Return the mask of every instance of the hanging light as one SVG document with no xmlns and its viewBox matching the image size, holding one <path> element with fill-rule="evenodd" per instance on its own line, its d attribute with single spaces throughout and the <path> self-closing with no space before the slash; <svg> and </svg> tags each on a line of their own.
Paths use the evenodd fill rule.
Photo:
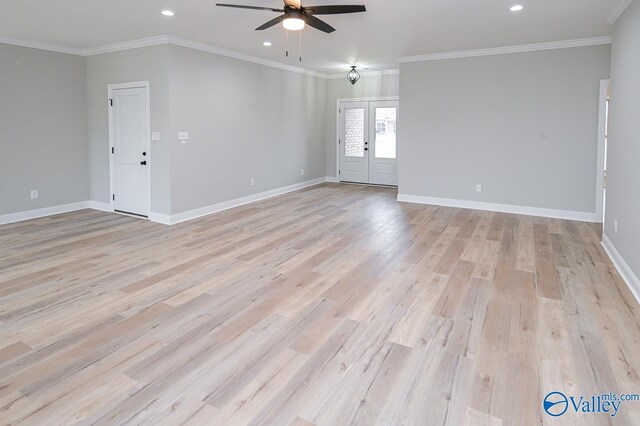
<svg viewBox="0 0 640 426">
<path fill-rule="evenodd" d="M 356 66 L 352 66 L 351 69 L 347 75 L 347 77 L 348 81 L 352 83 L 352 85 L 356 85 L 354 84 L 360 79 L 360 75 L 358 71 L 356 70 Z"/>
</svg>

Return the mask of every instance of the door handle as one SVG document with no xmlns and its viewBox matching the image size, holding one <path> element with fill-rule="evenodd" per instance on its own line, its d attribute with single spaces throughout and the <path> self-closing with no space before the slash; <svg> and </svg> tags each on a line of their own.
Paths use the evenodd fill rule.
<svg viewBox="0 0 640 426">
<path fill-rule="evenodd" d="M 145 156 L 146 156 L 146 152 L 143 152 L 142 155 Z"/>
<path fill-rule="evenodd" d="M 366 147 L 365 146 L 364 151 L 368 151 L 368 148 Z"/>
<path fill-rule="evenodd" d="M 141 164 L 142 165 L 146 165 L 147 164 L 146 161 L 141 161 L 140 165 Z"/>
</svg>

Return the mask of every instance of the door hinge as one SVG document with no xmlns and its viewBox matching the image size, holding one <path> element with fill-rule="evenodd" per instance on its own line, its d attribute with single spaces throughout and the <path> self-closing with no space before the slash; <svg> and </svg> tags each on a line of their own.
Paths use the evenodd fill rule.
<svg viewBox="0 0 640 426">
<path fill-rule="evenodd" d="M 339 169 L 339 175 L 341 175 L 341 171 Z"/>
<path fill-rule="evenodd" d="M 112 200 L 115 201 L 115 194 L 112 195 Z"/>
<path fill-rule="evenodd" d="M 112 108 L 113 104 L 113 99 L 109 99 L 110 105 Z"/>
<path fill-rule="evenodd" d="M 111 153 L 114 154 L 114 147 L 111 148 Z"/>
<path fill-rule="evenodd" d="M 341 144 L 341 140 L 339 138 L 339 144 Z"/>
<path fill-rule="evenodd" d="M 341 108 L 339 108 L 339 115 L 341 112 Z"/>
</svg>

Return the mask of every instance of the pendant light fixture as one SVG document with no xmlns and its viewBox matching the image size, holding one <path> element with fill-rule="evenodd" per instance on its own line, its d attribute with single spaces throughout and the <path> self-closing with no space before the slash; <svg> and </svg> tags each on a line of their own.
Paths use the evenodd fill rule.
<svg viewBox="0 0 640 426">
<path fill-rule="evenodd" d="M 352 85 L 355 85 L 358 80 L 360 79 L 360 75 L 358 71 L 356 70 L 356 66 L 351 66 L 351 69 L 347 75 L 347 77 L 348 81 L 352 83 Z"/>
</svg>

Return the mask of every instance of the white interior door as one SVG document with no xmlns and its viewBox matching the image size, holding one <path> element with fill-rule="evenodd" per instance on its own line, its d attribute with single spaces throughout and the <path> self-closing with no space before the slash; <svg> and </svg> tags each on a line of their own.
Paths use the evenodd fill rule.
<svg viewBox="0 0 640 426">
<path fill-rule="evenodd" d="M 340 131 L 339 135 L 339 181 L 346 182 L 367 183 L 397 186 L 398 182 L 397 149 L 397 142 L 396 138 L 398 113 L 398 101 L 372 101 L 370 102 L 341 102 L 339 114 Z"/>
<path fill-rule="evenodd" d="M 149 175 L 148 171 L 149 153 L 147 87 L 113 89 L 111 93 L 111 134 L 114 180 L 113 178 L 114 191 L 113 198 L 114 210 L 148 217 L 149 207 Z"/>
<path fill-rule="evenodd" d="M 370 116 L 370 128 L 369 132 L 370 136 L 369 179 L 369 183 L 383 185 L 387 185 L 398 186 L 397 145 L 397 140 L 396 136 L 397 132 L 398 106 L 398 101 L 386 101 L 384 102 L 371 102 L 369 106 Z"/>
<path fill-rule="evenodd" d="M 340 181 L 364 183 L 368 183 L 369 177 L 368 125 L 369 119 L 368 102 L 354 102 L 352 103 L 344 103 L 340 105 L 341 128 L 339 144 L 340 148 Z"/>
</svg>

